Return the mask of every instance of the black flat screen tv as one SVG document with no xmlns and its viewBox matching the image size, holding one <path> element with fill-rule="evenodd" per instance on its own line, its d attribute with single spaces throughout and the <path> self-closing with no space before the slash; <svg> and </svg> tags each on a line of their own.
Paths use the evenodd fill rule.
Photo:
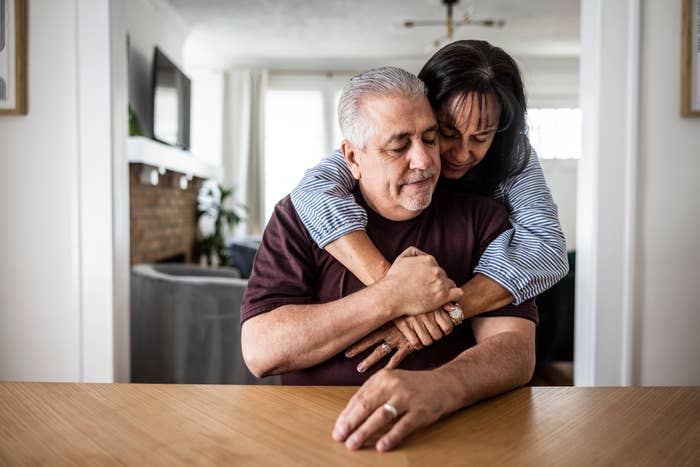
<svg viewBox="0 0 700 467">
<path fill-rule="evenodd" d="M 152 130 L 153 138 L 160 142 L 185 149 L 190 149 L 190 102 L 191 84 L 190 80 L 171 60 L 156 47 L 154 52 L 153 67 L 153 84 L 152 88 L 153 104 L 153 126 Z"/>
</svg>

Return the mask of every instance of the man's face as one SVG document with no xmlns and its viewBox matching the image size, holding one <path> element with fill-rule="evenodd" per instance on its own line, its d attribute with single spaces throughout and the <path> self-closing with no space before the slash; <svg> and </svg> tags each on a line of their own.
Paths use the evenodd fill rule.
<svg viewBox="0 0 700 467">
<path fill-rule="evenodd" d="M 423 97 L 409 99 L 397 96 L 367 98 L 363 103 L 363 117 L 367 120 L 372 131 L 365 148 L 358 148 L 345 140 L 340 146 L 354 176 L 358 180 L 363 196 L 371 208 L 382 216 L 392 220 L 405 220 L 413 218 L 429 205 L 440 173 L 440 161 L 436 120 L 427 98 Z"/>
</svg>

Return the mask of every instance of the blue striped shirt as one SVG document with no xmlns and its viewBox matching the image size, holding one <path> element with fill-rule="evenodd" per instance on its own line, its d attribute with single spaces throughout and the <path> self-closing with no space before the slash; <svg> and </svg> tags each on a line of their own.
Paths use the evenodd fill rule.
<svg viewBox="0 0 700 467">
<path fill-rule="evenodd" d="M 507 179 L 497 187 L 492 197 L 503 204 L 510 213 L 512 228 L 504 232 L 488 246 L 474 272 L 486 275 L 506 288 L 513 296 L 516 305 L 545 291 L 561 279 L 568 271 L 565 239 L 559 222 L 557 209 L 545 180 L 541 165 L 534 150 L 530 148 L 531 156 L 527 165 L 521 173 Z M 353 231 L 364 230 L 367 224 L 367 215 L 363 208 L 356 204 L 352 194 L 356 181 L 347 167 L 339 150 L 335 152 L 307 171 L 299 184 L 291 193 L 292 202 L 300 218 L 316 243 L 322 248 L 333 241 Z"/>
</svg>

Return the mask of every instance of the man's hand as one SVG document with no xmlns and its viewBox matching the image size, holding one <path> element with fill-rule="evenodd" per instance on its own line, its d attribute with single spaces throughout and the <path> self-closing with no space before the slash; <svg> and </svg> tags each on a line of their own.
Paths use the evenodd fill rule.
<svg viewBox="0 0 700 467">
<path fill-rule="evenodd" d="M 431 424 L 440 418 L 447 410 L 446 400 L 449 396 L 450 391 L 443 391 L 442 387 L 428 371 L 382 370 L 366 381 L 350 400 L 337 419 L 332 436 L 337 441 L 344 441 L 347 448 L 358 449 L 368 441 L 381 436 L 374 446 L 380 451 L 387 451 L 398 445 L 407 435 L 419 428 Z M 396 409 L 396 416 L 383 406 L 387 402 Z"/>
<path fill-rule="evenodd" d="M 346 357 L 351 358 L 373 346 L 377 346 L 372 353 L 363 360 L 357 367 L 358 372 L 363 373 L 384 358 L 387 354 L 386 347 L 380 344 L 385 344 L 391 349 L 396 350 L 384 368 L 389 369 L 396 368 L 404 358 L 416 350 L 420 350 L 424 346 L 429 346 L 434 342 L 451 333 L 453 325 L 448 313 L 443 309 L 419 315 L 400 318 L 386 325 L 362 339 L 349 348 L 345 353 Z"/>
<path fill-rule="evenodd" d="M 396 310 L 408 315 L 415 315 L 438 309 L 445 303 L 459 300 L 463 294 L 462 290 L 455 286 L 454 282 L 448 278 L 445 272 L 437 263 L 435 258 L 414 247 L 409 247 L 399 255 L 387 272 L 384 278 L 376 284 L 386 288 L 388 296 Z"/>
</svg>

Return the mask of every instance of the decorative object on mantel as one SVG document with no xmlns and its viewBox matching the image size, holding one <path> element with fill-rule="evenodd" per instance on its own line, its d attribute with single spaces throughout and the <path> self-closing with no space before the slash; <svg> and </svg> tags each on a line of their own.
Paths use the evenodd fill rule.
<svg viewBox="0 0 700 467">
<path fill-rule="evenodd" d="M 129 126 L 128 133 L 129 136 L 144 136 L 143 130 L 138 117 L 130 105 L 128 107 L 128 122 Z"/>
<path fill-rule="evenodd" d="M 27 66 L 27 7 L 26 0 L 0 0 L 0 114 L 11 115 L 27 115 L 27 78 L 26 74 Z"/>
<path fill-rule="evenodd" d="M 681 115 L 685 117 L 693 116 L 700 117 L 700 0 L 682 0 L 682 25 L 681 86 Z"/>
<path fill-rule="evenodd" d="M 199 256 L 201 265 L 208 265 L 216 267 L 227 261 L 228 252 L 225 247 L 225 227 L 229 229 L 237 225 L 242 219 L 238 212 L 248 209 L 243 205 L 234 201 L 233 210 L 223 206 L 227 199 L 233 195 L 233 188 L 226 188 L 209 179 L 202 186 L 199 193 L 197 213 L 198 237 L 196 244 L 196 252 Z"/>
</svg>

